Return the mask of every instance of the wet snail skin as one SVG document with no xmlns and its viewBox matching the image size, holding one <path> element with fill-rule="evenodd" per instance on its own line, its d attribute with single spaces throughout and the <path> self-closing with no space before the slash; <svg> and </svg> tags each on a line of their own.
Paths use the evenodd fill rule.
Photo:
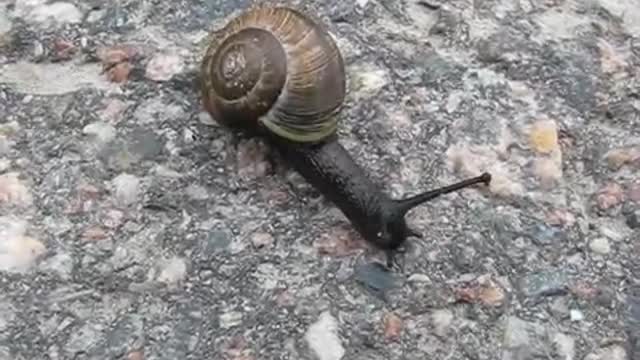
<svg viewBox="0 0 640 360">
<path fill-rule="evenodd" d="M 340 143 L 337 134 L 338 114 L 346 95 L 346 75 L 342 55 L 325 27 L 293 8 L 261 6 L 247 10 L 231 20 L 221 29 L 212 34 L 201 65 L 200 81 L 203 106 L 215 121 L 229 128 L 264 137 L 298 173 L 341 210 L 364 239 L 386 253 L 389 268 L 395 263 L 394 254 L 409 236 L 422 237 L 405 223 L 405 215 L 413 208 L 439 196 L 466 188 L 479 183 L 489 184 L 491 176 L 488 172 L 447 186 L 402 199 L 391 199 L 355 161 Z"/>
</svg>

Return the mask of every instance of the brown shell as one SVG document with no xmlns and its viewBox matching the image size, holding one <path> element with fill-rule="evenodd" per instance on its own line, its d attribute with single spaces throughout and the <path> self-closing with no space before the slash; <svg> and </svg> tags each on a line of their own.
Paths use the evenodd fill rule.
<svg viewBox="0 0 640 360">
<path fill-rule="evenodd" d="M 346 83 L 343 59 L 332 37 L 322 26 L 296 10 L 284 7 L 260 7 L 249 10 L 234 18 L 223 28 L 213 35 L 201 65 L 202 77 L 202 94 L 204 107 L 216 121 L 227 126 L 244 128 L 262 126 L 279 135 L 294 141 L 313 141 L 320 140 L 335 132 L 337 125 L 336 113 L 344 101 Z"/>
</svg>

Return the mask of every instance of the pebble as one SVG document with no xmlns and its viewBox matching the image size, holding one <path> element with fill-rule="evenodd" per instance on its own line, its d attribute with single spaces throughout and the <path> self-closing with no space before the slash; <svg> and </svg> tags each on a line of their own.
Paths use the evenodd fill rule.
<svg viewBox="0 0 640 360">
<path fill-rule="evenodd" d="M 24 181 L 20 179 L 20 175 L 15 172 L 11 172 L 0 175 L 0 204 L 4 203 L 7 204 L 21 206 L 27 206 L 32 204 L 33 198 L 31 193 Z"/>
<path fill-rule="evenodd" d="M 617 170 L 621 169 L 624 165 L 632 164 L 640 161 L 640 146 L 632 146 L 626 147 L 616 148 L 609 151 L 605 156 L 605 160 L 609 168 L 613 170 Z"/>
<path fill-rule="evenodd" d="M 274 239 L 272 235 L 268 233 L 262 232 L 258 233 L 255 233 L 251 235 L 251 241 L 254 247 L 259 248 L 265 248 L 270 247 L 274 244 Z"/>
<path fill-rule="evenodd" d="M 198 114 L 198 118 L 199 122 L 205 125 L 212 126 L 218 126 L 218 124 L 207 111 L 200 111 Z"/>
<path fill-rule="evenodd" d="M 400 338 L 403 327 L 403 322 L 401 318 L 396 314 L 392 312 L 384 313 L 383 320 L 383 329 L 384 335 L 387 340 L 397 340 Z"/>
<path fill-rule="evenodd" d="M 185 259 L 178 257 L 173 257 L 169 259 L 164 259 L 160 261 L 159 266 L 161 270 L 158 275 L 157 280 L 166 284 L 170 286 L 174 286 L 185 279 L 187 274 L 187 265 Z"/>
<path fill-rule="evenodd" d="M 506 297 L 503 289 L 494 281 L 488 277 L 482 276 L 473 281 L 468 285 L 457 289 L 455 292 L 457 299 L 458 299 L 473 303 L 480 303 L 489 306 L 500 306 L 504 302 Z"/>
<path fill-rule="evenodd" d="M 624 55 L 607 41 L 603 39 L 599 39 L 598 46 L 600 53 L 600 61 L 603 73 L 610 74 L 618 72 L 622 70 L 628 66 Z"/>
<path fill-rule="evenodd" d="M 317 321 L 311 325 L 305 334 L 304 338 L 310 348 L 315 354 L 318 360 L 338 360 L 342 359 L 345 353 L 345 350 L 338 335 L 338 322 L 327 310 L 326 312 L 321 313 Z"/>
<path fill-rule="evenodd" d="M 25 273 L 31 269 L 39 258 L 44 255 L 47 249 L 44 243 L 33 237 L 27 235 L 27 221 L 11 216 L 4 216 L 0 218 L 0 271 L 5 271 L 19 273 Z"/>
<path fill-rule="evenodd" d="M 114 209 L 109 209 L 105 214 L 102 220 L 103 225 L 108 228 L 111 229 L 115 229 L 122 225 L 124 218 L 124 214 L 122 211 Z"/>
<path fill-rule="evenodd" d="M 432 282 L 430 277 L 428 275 L 424 274 L 417 273 L 409 276 L 408 280 L 409 282 L 422 283 L 430 283 Z"/>
<path fill-rule="evenodd" d="M 543 119 L 536 122 L 531 126 L 529 138 L 530 144 L 534 151 L 543 154 L 548 154 L 558 149 L 559 148 L 557 128 L 555 121 L 547 119 Z"/>
<path fill-rule="evenodd" d="M 123 113 L 127 108 L 129 104 L 121 100 L 113 98 L 115 99 L 107 99 L 105 108 L 98 113 L 99 116 L 102 121 L 113 124 L 117 124 L 122 118 Z"/>
<path fill-rule="evenodd" d="M 94 137 L 98 139 L 101 143 L 105 143 L 109 142 L 115 138 L 116 134 L 116 130 L 111 124 L 104 122 L 100 121 L 96 122 L 86 125 L 83 129 L 83 133 Z"/>
<path fill-rule="evenodd" d="M 611 249 L 608 238 L 603 237 L 599 237 L 594 239 L 590 242 L 590 248 L 593 252 L 604 255 L 609 253 Z"/>
<path fill-rule="evenodd" d="M 581 321 L 584 319 L 584 315 L 581 310 L 575 309 L 571 309 L 570 312 L 570 317 L 571 321 Z"/>
<path fill-rule="evenodd" d="M 219 316 L 220 326 L 225 329 L 228 329 L 239 325 L 242 323 L 243 315 L 241 312 L 235 311 L 229 311 L 224 313 Z"/>
<path fill-rule="evenodd" d="M 554 209 L 546 213 L 546 221 L 549 225 L 554 226 L 572 227 L 576 220 L 574 215 L 568 210 L 564 209 Z"/>
<path fill-rule="evenodd" d="M 116 45 L 109 47 L 102 47 L 96 50 L 96 54 L 102 63 L 105 68 L 109 68 L 117 64 L 129 61 L 131 59 L 135 56 L 137 52 L 136 48 L 130 46 L 122 45 Z"/>
<path fill-rule="evenodd" d="M 378 91 L 388 84 L 389 80 L 389 76 L 386 70 L 374 66 L 370 64 L 366 64 L 364 65 L 360 65 L 355 69 L 352 70 L 352 74 L 353 78 L 352 83 L 352 88 L 356 97 L 359 98 L 366 98 L 374 96 Z"/>
<path fill-rule="evenodd" d="M 157 54 L 148 62 L 146 69 L 146 77 L 155 81 L 168 81 L 176 74 L 182 72 L 184 68 L 184 64 L 182 58 L 174 54 L 164 54 Z"/>
<path fill-rule="evenodd" d="M 62 38 L 58 38 L 54 41 L 53 50 L 54 52 L 53 57 L 58 61 L 65 61 L 70 60 L 77 51 L 77 49 L 73 42 Z"/>
<path fill-rule="evenodd" d="M 115 65 L 109 68 L 106 72 L 106 77 L 110 82 L 117 83 L 123 83 L 127 81 L 129 77 L 132 67 L 128 62 L 123 62 Z"/>
<path fill-rule="evenodd" d="M 140 189 L 140 179 L 133 175 L 125 173 L 122 173 L 116 177 L 112 180 L 112 184 L 114 188 L 115 198 L 118 204 L 126 206 L 133 204 L 138 201 L 138 198 Z"/>
<path fill-rule="evenodd" d="M 611 182 L 602 187 L 596 194 L 596 201 L 599 208 L 604 210 L 609 209 L 618 205 L 624 201 L 625 196 L 624 189 L 617 183 Z"/>
<path fill-rule="evenodd" d="M 511 169 L 504 165 L 495 161 L 492 157 L 493 150 L 486 147 L 482 148 L 471 149 L 465 145 L 453 145 L 447 149 L 446 153 L 449 170 L 467 176 L 476 176 L 485 171 L 491 171 L 492 179 L 489 186 L 490 192 L 503 197 L 520 196 L 524 194 L 525 190 L 525 186 L 515 178 Z"/>
</svg>

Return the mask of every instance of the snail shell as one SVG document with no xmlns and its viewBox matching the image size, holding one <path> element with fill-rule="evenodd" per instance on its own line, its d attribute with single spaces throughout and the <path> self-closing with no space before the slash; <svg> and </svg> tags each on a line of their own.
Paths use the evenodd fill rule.
<svg viewBox="0 0 640 360">
<path fill-rule="evenodd" d="M 344 101 L 346 83 L 343 59 L 334 41 L 326 29 L 297 10 L 284 7 L 259 7 L 247 11 L 229 21 L 227 25 L 212 35 L 201 65 L 203 106 L 216 121 L 227 126 L 251 130 L 258 128 L 266 129 L 289 140 L 301 142 L 319 141 L 336 132 L 337 124 L 336 113 Z"/>
</svg>

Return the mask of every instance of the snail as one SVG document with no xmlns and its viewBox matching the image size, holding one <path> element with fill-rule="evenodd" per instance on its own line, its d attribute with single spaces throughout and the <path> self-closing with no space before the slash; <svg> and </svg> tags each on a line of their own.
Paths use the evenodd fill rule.
<svg viewBox="0 0 640 360">
<path fill-rule="evenodd" d="M 437 197 L 480 183 L 489 184 L 491 176 L 488 172 L 447 186 L 401 199 L 393 199 L 372 179 L 339 142 L 337 131 L 340 110 L 346 97 L 346 77 L 344 60 L 335 42 L 324 25 L 298 10 L 282 6 L 269 7 L 263 6 L 249 9 L 232 19 L 223 27 L 212 34 L 200 65 L 202 106 L 216 122 L 230 129 L 261 136 L 282 155 L 283 159 L 324 196 L 340 209 L 361 237 L 385 253 L 388 268 L 396 264 L 395 254 L 410 236 L 421 238 L 421 234 L 406 224 L 405 216 L 411 209 Z"/>
</svg>

